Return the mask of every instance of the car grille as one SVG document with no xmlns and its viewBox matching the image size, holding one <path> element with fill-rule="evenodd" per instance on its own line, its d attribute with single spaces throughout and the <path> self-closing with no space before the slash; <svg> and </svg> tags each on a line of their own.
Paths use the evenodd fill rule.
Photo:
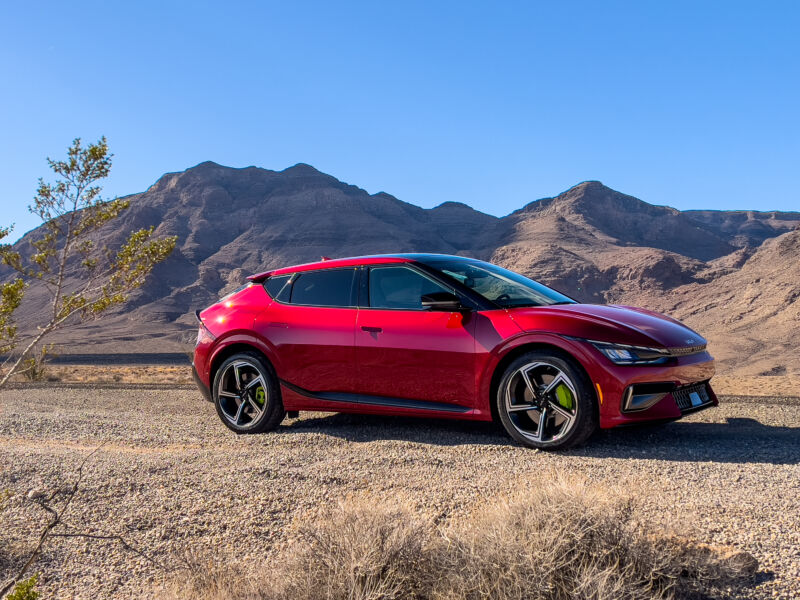
<svg viewBox="0 0 800 600">
<path fill-rule="evenodd" d="M 701 345 L 690 346 L 684 347 L 673 347 L 668 349 L 671 356 L 685 356 L 699 353 L 705 351 L 707 344 L 703 344 Z"/>
<path fill-rule="evenodd" d="M 706 383 L 702 383 L 676 388 L 672 394 L 681 412 L 687 412 L 709 404 L 711 401 Z"/>
</svg>

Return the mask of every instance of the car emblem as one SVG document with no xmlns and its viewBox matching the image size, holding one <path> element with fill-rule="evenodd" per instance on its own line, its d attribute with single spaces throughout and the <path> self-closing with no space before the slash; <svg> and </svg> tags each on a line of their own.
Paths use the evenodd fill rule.
<svg viewBox="0 0 800 600">
<path fill-rule="evenodd" d="M 694 338 L 690 338 L 686 340 L 687 345 L 688 344 L 693 344 L 696 340 L 692 339 Z"/>
</svg>

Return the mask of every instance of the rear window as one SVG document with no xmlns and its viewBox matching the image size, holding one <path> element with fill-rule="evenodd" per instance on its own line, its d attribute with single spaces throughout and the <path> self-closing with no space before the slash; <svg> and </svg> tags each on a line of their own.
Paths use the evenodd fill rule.
<svg viewBox="0 0 800 600">
<path fill-rule="evenodd" d="M 236 294 L 247 288 L 253 284 L 251 282 L 247 282 L 230 292 L 225 295 L 218 300 L 218 302 L 224 302 Z"/>
<path fill-rule="evenodd" d="M 263 284 L 270 297 L 283 301 L 288 300 L 288 294 L 290 290 L 290 286 L 287 285 L 289 282 L 291 275 L 283 275 L 279 276 L 271 277 Z"/>
<path fill-rule="evenodd" d="M 355 269 L 331 269 L 327 270 L 305 272 L 299 274 L 292 285 L 290 303 L 295 304 L 317 306 L 344 307 L 354 306 L 353 299 Z"/>
</svg>

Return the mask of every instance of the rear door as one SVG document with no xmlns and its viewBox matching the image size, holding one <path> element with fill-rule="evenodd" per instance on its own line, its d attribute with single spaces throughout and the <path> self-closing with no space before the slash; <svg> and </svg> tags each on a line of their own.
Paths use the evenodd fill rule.
<svg viewBox="0 0 800 600">
<path fill-rule="evenodd" d="M 435 312 L 421 307 L 421 295 L 437 292 L 454 292 L 409 265 L 376 265 L 365 270 L 366 281 L 362 288 L 361 300 L 356 322 L 355 341 L 358 372 L 355 388 L 358 393 L 373 396 L 416 400 L 459 407 L 473 407 L 476 394 L 475 383 L 475 320 L 473 313 Z"/>
<path fill-rule="evenodd" d="M 352 268 L 329 269 L 300 272 L 282 285 L 277 282 L 271 291 L 269 279 L 266 288 L 276 297 L 270 307 L 259 316 L 255 325 L 257 331 L 275 347 L 280 361 L 279 379 L 308 392 L 352 392 L 355 379 L 355 363 L 354 332 L 356 316 L 356 270 Z"/>
</svg>

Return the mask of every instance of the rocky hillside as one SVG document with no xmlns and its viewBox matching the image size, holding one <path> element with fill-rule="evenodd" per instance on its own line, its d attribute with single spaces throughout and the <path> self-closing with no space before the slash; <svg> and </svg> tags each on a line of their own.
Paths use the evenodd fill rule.
<svg viewBox="0 0 800 600">
<path fill-rule="evenodd" d="M 682 319 L 697 330 L 708 333 L 713 342 L 714 353 L 724 366 L 737 368 L 737 372 L 748 375 L 780 375 L 800 373 L 800 354 L 798 350 L 798 339 L 800 335 L 800 228 L 766 241 L 739 268 L 720 271 L 718 276 L 705 282 L 696 282 L 674 288 L 662 295 L 631 293 L 629 300 L 640 304 L 645 303 L 661 311 Z"/>
<path fill-rule="evenodd" d="M 747 363 L 728 334 L 744 327 L 753 344 L 777 339 L 766 327 L 779 327 L 800 333 L 793 293 L 791 273 L 778 263 L 800 258 L 796 242 L 800 214 L 729 211 L 685 211 L 652 205 L 592 181 L 579 184 L 556 197 L 537 200 L 503 218 L 486 215 L 458 202 L 448 202 L 426 210 L 385 193 L 370 194 L 302 163 L 279 172 L 256 168 L 234 169 L 207 162 L 183 172 L 164 175 L 145 192 L 131 196 L 131 206 L 114 226 L 102 231 L 103 242 L 117 247 L 132 229 L 154 225 L 159 234 L 179 236 L 176 250 L 125 308 L 101 322 L 86 325 L 63 338 L 71 352 L 119 351 L 122 340 L 126 351 L 174 351 L 181 346 L 181 336 L 193 329 L 192 310 L 208 305 L 226 291 L 240 284 L 247 274 L 276 266 L 316 260 L 322 255 L 333 257 L 386 252 L 423 251 L 460 254 L 491 260 L 534 277 L 586 302 L 629 302 L 658 307 L 696 325 L 713 340 L 725 340 L 726 346 L 714 349 L 731 369 Z M 37 307 L 45 305 L 42 290 L 30 289 L 31 308 L 20 318 L 23 328 L 34 326 Z M 751 302 L 775 307 L 773 311 L 748 311 L 742 287 L 760 293 Z M 800 359 L 779 364 L 767 358 L 759 366 L 800 372 Z M 17 243 L 24 253 L 39 232 L 35 229 Z M 741 322 L 729 320 L 742 311 Z"/>
</svg>

